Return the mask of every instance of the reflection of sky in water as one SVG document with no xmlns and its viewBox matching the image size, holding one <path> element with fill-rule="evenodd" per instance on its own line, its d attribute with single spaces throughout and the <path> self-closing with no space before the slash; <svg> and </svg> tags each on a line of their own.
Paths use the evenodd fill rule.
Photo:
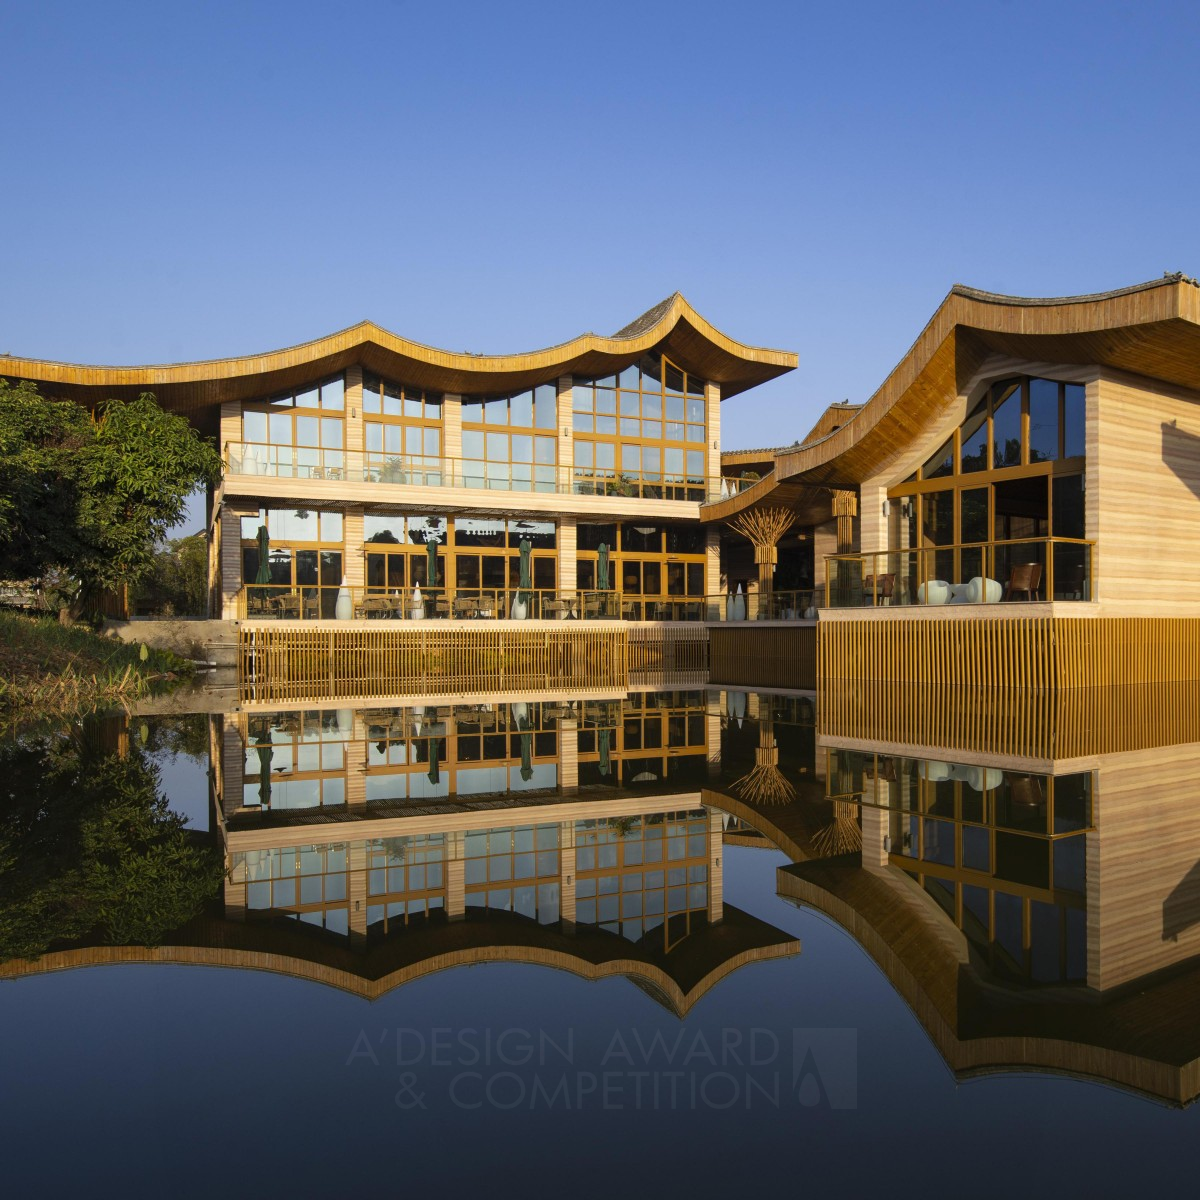
<svg viewBox="0 0 1200 1200">
<path fill-rule="evenodd" d="M 22 1032 L 0 1051 L 0 1102 L 0 1124 L 24 1151 L 6 1175 L 15 1189 L 77 1188 L 85 1164 L 90 1188 L 116 1178 L 189 1196 L 223 1189 L 344 1191 L 348 1152 L 359 1187 L 494 1188 L 497 1178 L 567 1179 L 571 1194 L 597 1195 L 636 1186 L 707 1195 L 751 1189 L 892 1187 L 921 1162 L 987 1196 L 1032 1189 L 1107 1194 L 1162 1187 L 1189 1158 L 1200 1108 L 1171 1112 L 1129 1093 L 1064 1077 L 1001 1075 L 959 1083 L 897 986 L 829 915 L 780 898 L 781 851 L 723 843 L 723 902 L 802 942 L 802 953 L 733 969 L 679 1018 L 619 973 L 592 983 L 564 971 L 498 961 L 422 975 L 369 1002 L 344 991 L 269 972 L 178 966 L 93 967 L 0 983 L 0 1020 Z M 1061 947 L 1068 978 L 1079 980 L 1082 919 L 1101 894 L 1081 853 L 1093 817 L 1078 772 L 1048 785 L 1046 776 L 954 755 L 902 758 L 818 748 L 809 703 L 713 695 L 694 726 L 675 721 L 702 772 L 637 781 L 666 752 L 643 698 L 634 709 L 597 709 L 579 731 L 603 797 L 715 788 L 746 816 L 730 836 L 749 839 L 753 825 L 838 852 L 841 879 L 860 878 L 863 854 L 885 852 L 872 870 L 943 939 L 962 933 L 978 966 L 990 921 L 1010 969 L 1032 938 L 1032 983 L 1058 977 L 1043 964 L 1045 946 Z M 502 806 L 489 828 L 463 834 L 468 924 L 445 924 L 450 834 L 338 842 L 326 828 L 306 846 L 233 854 L 234 876 L 247 884 L 248 929 L 272 932 L 267 905 L 292 904 L 291 934 L 347 954 L 357 869 L 373 948 L 454 932 L 482 919 L 557 936 L 563 898 L 560 825 L 506 821 Z M 700 912 L 708 895 L 699 842 L 678 880 L 658 864 L 645 817 L 610 823 L 590 816 L 571 822 L 579 945 L 616 935 L 641 952 L 680 956 L 732 928 L 699 921 L 679 942 L 663 936 L 658 894 Z M 507 1029 L 534 1030 L 573 1047 L 574 1073 L 625 1072 L 615 1105 L 460 1108 L 448 1102 L 447 1087 L 464 1062 L 396 1064 L 395 1034 L 430 1039 L 435 1028 L 494 1038 Z M 694 1048 L 690 1069 L 744 1071 L 703 1057 L 755 1037 L 776 1055 L 784 1082 L 780 1106 L 663 1104 L 637 1109 L 627 1074 L 648 1064 L 612 1051 L 655 1036 Z M 346 777 L 344 715 L 325 715 L 295 738 L 276 720 L 270 812 L 257 807 L 258 785 L 248 783 L 243 821 L 298 821 L 298 807 L 342 802 L 336 788 L 309 798 L 291 773 Z M 1198 927 L 1196 893 L 1174 797 L 1158 789 L 1159 804 L 1142 814 L 1164 866 L 1150 949 L 1184 953 Z M 365 801 L 448 802 L 452 737 L 441 737 L 439 780 L 430 782 L 429 726 L 423 743 L 375 728 L 365 750 Z M 808 1107 L 793 1096 L 792 1047 L 821 1029 L 852 1030 L 817 1093 L 828 1098 L 852 1069 L 856 1108 Z M 502 763 L 465 759 L 454 767 L 459 796 L 554 791 L 561 764 L 535 760 L 524 780 L 513 740 Z M 208 828 L 207 763 L 160 753 L 163 792 L 196 830 Z M 398 1105 L 403 1072 L 411 1071 L 428 1107 Z M 1051 882 L 1070 903 L 1049 923 L 1040 899 Z M 253 738 L 239 746 L 240 767 L 253 774 L 261 761 Z M 598 774 L 600 726 L 611 729 L 609 774 Z M 197 1131 L 213 1128 L 214 1114 L 223 1114 L 208 1153 L 195 1154 Z M 1193 1007 L 1172 1015 L 1188 1045 Z M 1122 912 L 1112 889 L 1104 891 L 1106 921 Z M 970 1025 L 972 1000 L 959 996 L 961 1020 Z M 387 771 L 410 767 L 405 791 Z M 1175 764 L 1176 781 L 1195 776 L 1186 763 Z M 956 909 L 955 877 L 969 875 Z M 654 1064 L 659 1083 L 677 1063 Z M 792 790 L 766 787 L 776 772 Z M 379 1065 L 360 1052 L 364 1033 Z"/>
<path fill-rule="evenodd" d="M 1171 1113 L 1128 1094 L 1069 1079 L 1005 1076 L 958 1086 L 910 1010 L 852 938 L 812 911 L 793 908 L 774 895 L 774 869 L 786 861 L 779 852 L 729 848 L 726 861 L 727 900 L 800 937 L 804 953 L 730 975 L 681 1022 L 619 977 L 591 984 L 559 970 L 502 964 L 439 972 L 368 1003 L 342 992 L 267 973 L 178 967 L 103 967 L 32 978 L 0 987 L 0 1011 L 22 1037 L 5 1039 L 4 1078 L 22 1085 L 0 1088 L 0 1117 L 10 1144 L 23 1147 L 6 1168 L 7 1187 L 41 1192 L 81 1183 L 100 1191 L 119 1178 L 125 1188 L 207 1196 L 230 1188 L 277 1195 L 282 1187 L 305 1194 L 343 1194 L 349 1153 L 357 1187 L 454 1189 L 494 1189 L 498 1176 L 569 1177 L 572 1195 L 597 1196 L 627 1188 L 630 1170 L 675 1195 L 745 1194 L 750 1162 L 753 1193 L 794 1186 L 843 1192 L 896 1185 L 897 1166 L 938 1129 L 937 1171 L 964 1179 L 987 1175 L 971 1194 L 1008 1195 L 1061 1183 L 1062 1194 L 1111 1195 L 1169 1185 L 1194 1144 L 1198 1109 Z M 396 1066 L 392 1038 L 405 1029 L 410 1053 L 437 1028 L 470 1032 L 477 1046 L 509 1029 L 544 1031 L 557 1045 L 571 1044 L 580 1073 L 630 1067 L 612 1049 L 655 1037 L 693 1049 L 757 1031 L 764 1055 L 776 1044 L 790 1076 L 789 1044 L 796 1029 L 856 1029 L 858 1109 L 838 1111 L 786 1102 L 779 1108 L 635 1110 L 626 1103 L 576 1110 L 456 1108 L 445 1101 L 449 1079 L 469 1067 Z M 396 1102 L 404 1070 L 412 1071 L 428 1107 L 403 1110 Z M 376 1050 L 377 1065 L 353 1053 L 363 1033 Z M 996 1154 L 997 1138 L 1022 1147 L 1019 1154 Z M 213 1113 L 229 1116 L 214 1133 Z"/>
<path fill-rule="evenodd" d="M 186 818 L 188 825 L 194 829 L 205 830 L 209 828 L 208 762 L 183 753 L 173 755 L 167 752 L 160 752 L 153 756 L 161 771 L 161 791 L 167 798 L 173 810 Z"/>
</svg>

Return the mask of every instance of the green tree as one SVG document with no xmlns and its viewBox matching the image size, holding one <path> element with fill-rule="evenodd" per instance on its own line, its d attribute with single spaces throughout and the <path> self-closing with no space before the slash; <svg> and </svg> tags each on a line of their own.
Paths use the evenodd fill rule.
<svg viewBox="0 0 1200 1200">
<path fill-rule="evenodd" d="M 92 415 L 71 401 L 47 399 L 29 382 L 10 384 L 0 379 L 0 578 L 35 578 L 57 573 L 64 591 L 76 601 L 122 583 L 135 583 L 152 568 L 155 553 L 169 529 L 183 517 L 187 497 L 196 487 L 219 478 L 220 456 L 179 416 L 163 411 L 149 393 L 131 401 L 109 400 Z"/>
<path fill-rule="evenodd" d="M 208 601 L 208 551 L 206 534 L 199 533 L 172 540 L 157 548 L 150 569 L 136 588 L 138 610 L 173 615 L 206 615 Z"/>
<path fill-rule="evenodd" d="M 64 942 L 93 941 L 105 944 L 155 944 L 197 914 L 217 893 L 224 873 L 220 851 L 193 835 L 159 792 L 159 773 L 152 759 L 134 744 L 123 758 L 91 749 L 83 737 L 36 735 L 0 745 L 0 958 L 34 957 Z"/>
</svg>

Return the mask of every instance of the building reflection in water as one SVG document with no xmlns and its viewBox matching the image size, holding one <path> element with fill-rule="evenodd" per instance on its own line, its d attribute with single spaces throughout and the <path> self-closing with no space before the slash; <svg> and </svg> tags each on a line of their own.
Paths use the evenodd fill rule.
<svg viewBox="0 0 1200 1200">
<path fill-rule="evenodd" d="M 222 899 L 225 922 L 259 932 L 292 930 L 358 954 L 342 985 L 376 995 L 421 970 L 483 959 L 513 958 L 565 967 L 593 977 L 619 970 L 680 1014 L 728 971 L 749 962 L 799 952 L 798 940 L 724 903 L 722 865 L 725 814 L 701 803 L 701 789 L 720 768 L 722 722 L 716 697 L 696 690 L 585 696 L 548 703 L 506 698 L 468 703 L 244 711 L 213 717 L 214 792 L 230 870 Z"/>
<path fill-rule="evenodd" d="M 959 1076 L 1013 1069 L 1052 1070 L 1109 1081 L 1178 1104 L 1200 1095 L 1200 1027 L 1193 1017 L 1200 997 L 1200 810 L 1195 806 L 1196 744 L 1172 745 L 1170 724 L 1117 722 L 1118 696 L 1075 694 L 1056 712 L 1027 722 L 1028 740 L 1013 736 L 1012 704 L 971 709 L 1004 718 L 1008 753 L 995 753 L 996 722 L 977 722 L 987 749 L 972 748 L 960 713 L 938 714 L 927 697 L 921 725 L 959 728 L 956 748 L 884 740 L 865 726 L 823 731 L 815 756 L 826 820 L 850 813 L 858 834 L 831 852 L 814 832 L 790 846 L 794 864 L 778 872 L 779 894 L 833 917 L 869 952 L 912 1008 L 946 1060 Z M 1045 703 L 1034 695 L 1030 711 Z"/>
<path fill-rule="evenodd" d="M 623 974 L 680 1016 L 724 976 L 745 964 L 799 953 L 798 939 L 726 902 L 723 864 L 727 846 L 774 848 L 790 860 L 775 875 L 780 897 L 833 918 L 873 957 L 957 1075 L 1036 1068 L 1098 1078 L 1179 1104 L 1200 1092 L 1200 810 L 1194 802 L 1197 742 L 1169 720 L 1122 723 L 1119 697 L 1078 693 L 1049 709 L 1034 695 L 1027 713 L 1011 696 L 972 710 L 983 715 L 972 724 L 926 700 L 917 720 L 883 704 L 877 728 L 866 706 L 806 694 L 695 689 L 586 694 L 540 702 L 516 695 L 280 709 L 257 703 L 209 718 L 214 826 L 228 872 L 215 906 L 157 948 L 78 947 L 0 966 L 5 976 L 130 957 L 270 969 L 332 984 L 371 999 L 432 971 L 468 963 L 506 961 L 555 966 L 591 978 Z M 912 735 L 937 727 L 954 731 L 952 741 L 923 744 Z"/>
</svg>

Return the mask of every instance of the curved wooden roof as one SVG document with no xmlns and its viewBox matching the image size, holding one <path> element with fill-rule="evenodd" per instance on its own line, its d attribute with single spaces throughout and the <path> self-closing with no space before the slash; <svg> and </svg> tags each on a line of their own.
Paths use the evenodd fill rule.
<svg viewBox="0 0 1200 1200">
<path fill-rule="evenodd" d="M 330 986 L 372 1001 L 399 987 L 442 970 L 486 963 L 517 963 L 563 970 L 591 982 L 623 975 L 678 1016 L 685 1016 L 700 998 L 724 978 L 748 963 L 798 955 L 801 949 L 799 939 L 727 904 L 721 921 L 692 934 L 666 954 L 652 952 L 615 934 L 598 932 L 573 935 L 502 913 L 488 913 L 486 918 L 413 929 L 377 945 L 359 949 L 282 925 L 198 917 L 159 946 L 89 946 L 51 951 L 34 960 L 14 959 L 0 964 L 0 980 L 92 966 L 128 963 L 167 963 L 268 971 Z"/>
<path fill-rule="evenodd" d="M 723 520 L 760 502 L 787 500 L 771 493 L 786 486 L 850 488 L 886 470 L 925 436 L 947 406 L 989 357 L 997 354 L 1041 362 L 1104 366 L 1200 391 L 1200 289 L 1194 281 L 1178 274 L 1100 294 L 1045 299 L 997 295 L 956 284 L 903 358 L 871 398 L 840 427 L 802 445 L 776 452 L 772 486 L 756 487 L 701 510 L 704 520 Z"/>
<path fill-rule="evenodd" d="M 152 391 L 164 407 L 197 418 L 222 402 L 261 397 L 311 382 L 357 363 L 385 377 L 442 392 L 484 394 L 519 390 L 568 375 L 604 375 L 624 368 L 648 350 L 659 349 L 684 369 L 721 385 L 723 396 L 732 395 L 797 367 L 796 353 L 748 346 L 727 336 L 698 314 L 681 294 L 675 293 L 609 338 L 589 332 L 559 345 L 526 353 L 495 355 L 463 353 L 437 349 L 397 336 L 368 321 L 304 344 L 256 355 L 167 365 L 137 366 L 87 366 L 0 355 L 0 376 L 36 380 L 47 392 L 85 402 Z"/>
<path fill-rule="evenodd" d="M 1200 1032 L 1193 1017 L 1200 997 L 1200 966 L 1194 962 L 1179 971 L 1161 973 L 1105 996 L 1069 988 L 1009 989 L 986 979 L 973 965 L 967 943 L 932 900 L 926 902 L 894 868 L 872 872 L 842 859 L 783 866 L 777 873 L 779 895 L 821 911 L 843 928 L 873 959 L 916 1016 L 945 1061 L 958 1078 L 1005 1072 L 1043 1071 L 1113 1084 L 1176 1105 L 1188 1104 L 1200 1094 Z"/>
</svg>

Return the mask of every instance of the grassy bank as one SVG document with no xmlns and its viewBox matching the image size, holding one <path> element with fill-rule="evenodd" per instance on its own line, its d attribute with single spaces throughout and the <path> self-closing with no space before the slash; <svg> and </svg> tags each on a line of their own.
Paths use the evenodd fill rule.
<svg viewBox="0 0 1200 1200">
<path fill-rule="evenodd" d="M 149 650 L 143 662 L 140 647 L 100 637 L 84 627 L 62 627 L 56 620 L 0 611 L 0 716 L 11 718 L 20 710 L 67 712 L 145 695 L 155 682 L 190 671 L 189 665 L 169 652 Z"/>
</svg>

